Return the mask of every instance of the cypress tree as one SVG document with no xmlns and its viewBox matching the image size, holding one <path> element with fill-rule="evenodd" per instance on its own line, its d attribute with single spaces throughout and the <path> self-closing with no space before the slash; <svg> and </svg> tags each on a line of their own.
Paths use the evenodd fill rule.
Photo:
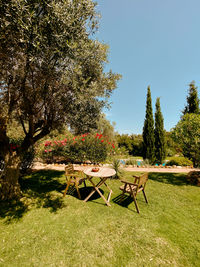
<svg viewBox="0 0 200 267">
<path fill-rule="evenodd" d="M 183 112 L 183 116 L 184 115 L 187 113 L 193 113 L 198 114 L 200 113 L 199 104 L 198 93 L 196 85 L 195 87 L 195 83 L 193 80 L 189 85 L 189 89 L 188 91 L 189 95 L 187 97 L 187 103 Z"/>
<path fill-rule="evenodd" d="M 155 149 L 154 130 L 154 121 L 153 117 L 152 104 L 150 87 L 148 87 L 147 92 L 146 110 L 146 114 L 144 123 L 143 132 L 143 157 L 144 159 L 148 159 L 150 163 L 153 163 L 155 159 Z"/>
<path fill-rule="evenodd" d="M 164 125 L 164 121 L 160 106 L 160 100 L 161 99 L 157 98 L 156 103 L 155 121 L 155 154 L 156 160 L 158 163 L 162 163 L 164 161 L 166 154 L 165 140 Z"/>
</svg>

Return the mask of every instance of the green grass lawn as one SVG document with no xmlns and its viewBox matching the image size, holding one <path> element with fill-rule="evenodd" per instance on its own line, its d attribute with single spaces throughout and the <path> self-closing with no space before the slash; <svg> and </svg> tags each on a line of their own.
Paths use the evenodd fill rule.
<svg viewBox="0 0 200 267">
<path fill-rule="evenodd" d="M 120 180 L 109 180 L 108 184 L 112 189 L 111 207 L 107 207 L 101 198 L 95 195 L 92 200 L 85 203 L 77 198 L 76 192 L 66 196 L 63 200 L 62 196 L 65 186 L 64 172 L 54 171 L 40 171 L 24 178 L 20 181 L 25 196 L 20 202 L 0 203 L 0 266 L 101 266 L 200 266 L 200 188 L 193 186 L 187 185 L 184 174 L 167 174 L 152 173 L 146 187 L 146 192 L 149 204 L 145 203 L 142 193 L 138 195 L 138 203 L 141 213 L 137 215 L 133 201 L 128 197 L 120 206 L 118 199 L 121 192 L 119 188 Z M 130 180 L 132 172 L 125 172 L 122 178 Z M 85 197 L 89 192 L 83 188 L 80 193 Z M 107 189 L 102 187 L 103 193 L 107 196 Z"/>
</svg>

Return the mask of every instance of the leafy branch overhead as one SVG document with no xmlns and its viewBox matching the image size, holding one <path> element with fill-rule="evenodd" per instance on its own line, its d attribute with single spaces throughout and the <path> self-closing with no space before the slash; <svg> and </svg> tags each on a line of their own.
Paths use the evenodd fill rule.
<svg viewBox="0 0 200 267">
<path fill-rule="evenodd" d="M 5 1 L 1 0 L 0 5 L 0 128 L 0 155 L 5 161 L 5 170 L 18 169 L 21 156 L 30 146 L 61 125 L 66 124 L 77 133 L 84 132 L 97 127 L 97 123 L 103 107 L 108 105 L 108 98 L 116 87 L 116 83 L 120 79 L 120 75 L 110 72 L 104 72 L 104 67 L 107 62 L 108 46 L 96 40 L 93 35 L 98 28 L 99 15 L 95 8 L 96 4 L 91 0 L 46 0 L 42 1 L 36 0 Z M 25 136 L 19 149 L 13 153 L 10 149 L 7 128 L 12 119 L 20 123 Z M 17 185 L 17 174 L 12 183 Z M 12 192 L 9 187 L 2 191 Z M 5 173 L 3 184 L 6 180 L 7 173 Z M 8 176 L 15 177 L 13 173 Z M 15 163 L 15 167 L 9 167 Z"/>
<path fill-rule="evenodd" d="M 92 120 L 92 114 L 88 111 L 92 107 L 94 111 L 95 119 L 106 101 L 99 101 L 97 97 L 108 97 L 116 86 L 116 82 L 120 76 L 111 72 L 103 73 L 104 65 L 107 61 L 107 46 L 97 41 L 90 38 L 90 33 L 94 33 L 98 25 L 98 15 L 95 10 L 95 4 L 91 1 L 67 1 L 14 1 L 6 3 L 2 1 L 1 6 L 1 30 L 2 34 L 0 38 L 1 70 L 1 105 L 7 109 L 7 116 L 12 114 L 23 124 L 24 131 L 35 137 L 35 140 L 39 138 L 38 134 L 41 130 L 46 132 L 60 123 L 64 121 L 71 125 L 73 115 L 73 122 L 74 128 L 79 122 L 79 116 L 76 117 L 77 110 L 84 115 L 87 113 L 88 119 Z M 30 126 L 25 125 L 28 120 Z"/>
</svg>

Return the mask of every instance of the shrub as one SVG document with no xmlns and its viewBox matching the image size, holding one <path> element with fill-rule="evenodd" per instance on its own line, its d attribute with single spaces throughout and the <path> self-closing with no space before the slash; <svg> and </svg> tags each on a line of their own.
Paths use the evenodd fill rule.
<svg viewBox="0 0 200 267">
<path fill-rule="evenodd" d="M 142 161 L 141 162 L 140 166 L 145 167 L 149 167 L 151 165 L 148 159 L 146 159 Z"/>
<path fill-rule="evenodd" d="M 126 159 L 125 165 L 135 165 L 136 166 L 137 165 L 137 161 L 134 159 L 128 159 L 127 161 Z"/>
<path fill-rule="evenodd" d="M 40 149 L 40 157 L 47 162 L 50 163 L 54 162 L 60 157 L 68 161 L 75 162 L 84 162 L 89 160 L 93 163 L 100 163 L 106 160 L 107 156 L 115 151 L 115 144 L 111 143 L 105 138 L 100 134 L 83 134 L 78 136 L 68 136 L 62 140 L 49 140 L 42 144 L 42 149 Z"/>
<path fill-rule="evenodd" d="M 167 162 L 166 165 L 167 166 L 174 166 L 172 165 L 181 166 L 191 166 L 193 165 L 192 161 L 184 157 L 174 157 L 170 159 L 171 160 Z"/>
<path fill-rule="evenodd" d="M 176 151 L 172 149 L 168 148 L 166 150 L 166 156 L 169 157 L 173 157 L 176 153 Z"/>
<path fill-rule="evenodd" d="M 28 151 L 25 153 L 24 153 L 20 168 L 20 173 L 23 174 L 27 173 L 28 170 L 30 170 L 33 164 L 34 159 L 35 155 L 35 151 L 33 146 L 31 147 L 30 147 Z"/>
<path fill-rule="evenodd" d="M 34 146 L 31 146 L 24 154 L 23 152 L 20 168 L 20 174 L 24 174 L 29 170 L 30 170 L 33 164 L 33 161 L 35 157 L 35 151 Z M 23 141 L 21 137 L 17 138 L 10 138 L 11 141 L 10 146 L 11 150 L 17 150 L 21 145 L 22 141 Z"/>
<path fill-rule="evenodd" d="M 194 166 L 196 167 L 200 166 L 200 114 L 194 114 L 190 113 L 183 116 L 176 126 L 173 130 L 172 135 L 174 139 L 181 147 L 183 151 L 183 155 L 188 158 L 190 158 L 193 162 Z"/>
<path fill-rule="evenodd" d="M 200 186 L 200 171 L 192 171 L 188 173 L 187 178 L 188 182 L 194 185 Z"/>
<path fill-rule="evenodd" d="M 118 179 L 122 173 L 121 169 L 120 168 L 121 163 L 119 159 L 114 158 L 112 164 L 113 169 L 116 171 L 115 179 L 116 177 Z"/>
</svg>

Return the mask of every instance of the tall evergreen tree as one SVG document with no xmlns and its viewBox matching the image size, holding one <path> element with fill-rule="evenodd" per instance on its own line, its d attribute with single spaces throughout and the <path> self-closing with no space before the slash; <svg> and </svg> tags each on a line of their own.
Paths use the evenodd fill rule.
<svg viewBox="0 0 200 267">
<path fill-rule="evenodd" d="M 193 80 L 189 85 L 189 89 L 188 91 L 189 95 L 187 97 L 187 103 L 183 112 L 183 116 L 184 115 L 187 113 L 193 113 L 198 114 L 200 113 L 199 104 L 198 93 L 196 85 L 195 87 L 195 83 Z"/>
<path fill-rule="evenodd" d="M 154 121 L 153 117 L 152 104 L 150 87 L 148 87 L 147 92 L 146 110 L 146 114 L 144 123 L 143 132 L 143 157 L 144 159 L 148 159 L 151 162 L 149 163 L 153 163 L 155 159 L 155 148 L 154 129 Z"/>
<path fill-rule="evenodd" d="M 162 163 L 165 158 L 166 154 L 165 140 L 164 125 L 164 121 L 160 106 L 160 100 L 161 99 L 157 98 L 156 103 L 155 121 L 155 154 L 156 160 L 158 163 Z"/>
</svg>

